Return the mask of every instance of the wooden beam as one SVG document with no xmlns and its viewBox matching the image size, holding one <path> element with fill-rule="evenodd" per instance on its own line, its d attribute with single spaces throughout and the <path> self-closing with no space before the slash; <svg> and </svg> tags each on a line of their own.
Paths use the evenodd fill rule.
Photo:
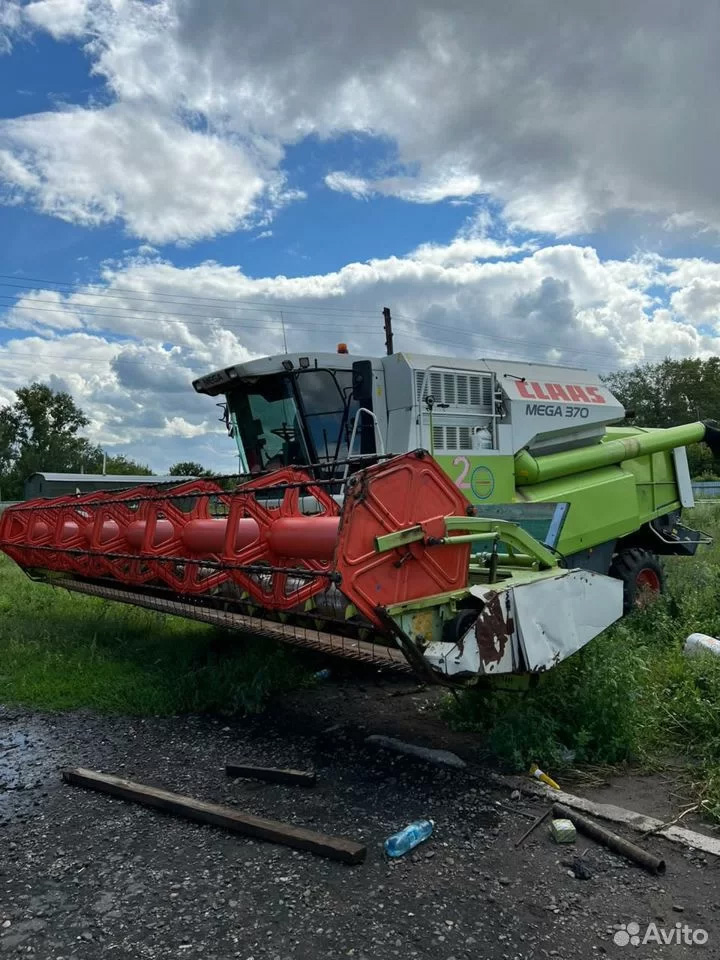
<svg viewBox="0 0 720 960">
<path fill-rule="evenodd" d="M 226 774 L 231 777 L 253 779 L 274 783 L 291 785 L 312 786 L 316 784 L 317 778 L 315 772 L 292 769 L 265 767 L 233 763 L 227 763 L 226 768 Z"/>
<path fill-rule="evenodd" d="M 285 845 L 321 856 L 351 864 L 361 863 L 366 857 L 366 846 L 351 840 L 327 835 L 301 827 L 263 818 L 220 805 L 209 803 L 117 777 L 81 768 L 70 768 L 62 771 L 63 779 L 68 783 L 82 786 L 203 823 L 217 826 L 258 839 Z"/>
</svg>

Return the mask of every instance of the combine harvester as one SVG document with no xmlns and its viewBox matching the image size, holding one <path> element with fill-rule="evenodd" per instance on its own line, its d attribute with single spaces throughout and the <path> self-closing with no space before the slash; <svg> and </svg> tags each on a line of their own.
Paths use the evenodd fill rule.
<svg viewBox="0 0 720 960">
<path fill-rule="evenodd" d="M 380 358 L 352 358 L 341 344 L 338 353 L 276 356 L 228 367 L 195 381 L 196 392 L 223 399 L 224 418 L 238 449 L 241 477 L 194 480 L 165 488 L 151 487 L 32 501 L 7 509 L 0 520 L 0 547 L 31 576 L 68 589 L 259 634 L 320 651 L 416 673 L 426 679 L 450 685 L 471 684 L 487 676 L 541 673 L 573 653 L 664 583 L 658 554 L 693 554 L 703 537 L 680 523 L 681 508 L 694 504 L 684 445 L 705 440 L 718 452 L 720 433 L 708 422 L 653 430 L 618 425 L 625 410 L 596 376 L 584 370 L 526 363 L 393 354 Z"/>
</svg>

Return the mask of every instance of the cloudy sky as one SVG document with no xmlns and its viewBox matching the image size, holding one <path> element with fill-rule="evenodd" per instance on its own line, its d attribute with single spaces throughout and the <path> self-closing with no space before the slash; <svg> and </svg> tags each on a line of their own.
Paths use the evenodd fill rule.
<svg viewBox="0 0 720 960">
<path fill-rule="evenodd" d="M 252 4 L 226 0 L 0 0 L 0 404 L 13 401 L 15 388 L 35 378 L 69 389 L 92 418 L 91 439 L 162 469 L 181 457 L 231 471 L 235 461 L 212 400 L 193 395 L 191 378 L 230 362 L 283 350 L 283 325 L 289 350 L 350 344 L 352 352 L 383 353 L 381 307 L 392 307 L 397 346 L 450 355 L 508 356 L 608 369 L 669 356 L 720 354 L 720 220 L 717 38 L 720 33 L 720 5 L 641 0 L 637 2 L 438 0 L 286 0 Z"/>
</svg>

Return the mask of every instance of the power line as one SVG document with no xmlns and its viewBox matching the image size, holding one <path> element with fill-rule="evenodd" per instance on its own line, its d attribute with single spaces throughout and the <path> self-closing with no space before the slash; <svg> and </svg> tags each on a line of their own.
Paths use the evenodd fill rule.
<svg viewBox="0 0 720 960">
<path fill-rule="evenodd" d="M 274 296 L 271 302 L 235 297 L 218 297 L 198 296 L 190 294 L 163 294 L 151 293 L 143 294 L 135 288 L 112 287 L 113 293 L 108 290 L 91 292 L 78 289 L 78 283 L 29 277 L 0 274 L 0 280 L 9 281 L 20 281 L 19 285 L 7 282 L 0 285 L 17 289 L 29 289 L 26 284 L 35 283 L 52 286 L 69 287 L 81 295 L 94 296 L 105 296 L 117 299 L 159 300 L 178 304 L 207 303 L 241 304 L 252 309 L 273 310 L 299 310 L 305 312 L 318 312 L 345 315 L 356 315 L 367 318 L 377 316 L 379 312 L 372 310 L 326 306 L 287 301 Z M 92 285 L 88 283 L 83 286 Z"/>
<path fill-rule="evenodd" d="M 461 331 L 466 337 L 470 336 L 475 344 L 486 340 L 512 343 L 525 348 L 545 348 L 558 350 L 562 355 L 580 357 L 598 357 L 617 362 L 619 357 L 615 354 L 590 350 L 583 348 L 570 349 L 551 344 L 521 340 L 516 338 L 506 338 L 485 334 L 477 334 L 470 331 Z M 150 366 L 165 366 L 148 360 L 132 360 L 123 358 L 116 355 L 107 359 L 91 358 L 69 354 L 49 354 L 43 350 L 41 356 L 62 359 L 74 359 L 89 363 L 108 364 L 116 362 Z M 431 335 L 422 337 L 426 342 L 453 346 L 457 350 L 459 343 L 457 338 L 451 340 Z M 31 355 L 11 354 L 0 343 L 0 358 L 5 353 L 14 360 L 26 358 L 36 364 L 39 358 L 37 353 Z M 527 358 L 518 355 L 517 351 L 509 352 L 504 350 L 503 355 L 494 351 L 491 358 L 517 360 L 522 361 Z M 662 354 L 643 354 L 642 361 L 654 360 L 662 361 L 670 354 L 666 351 Z M 135 345 L 137 340 L 122 345 Z M 28 338 L 20 338 L 18 343 Z M 404 324 L 401 329 L 406 330 Z M 418 332 L 407 330 L 406 332 Z"/>
<path fill-rule="evenodd" d="M 92 321 L 136 320 L 144 323 L 156 319 L 160 323 L 173 323 L 188 326 L 220 326 L 227 329 L 242 329 L 256 325 L 259 330 L 268 324 L 278 325 L 282 329 L 285 319 L 282 311 L 278 310 L 278 318 L 232 317 L 210 317 L 197 313 L 179 313 L 173 310 L 174 317 L 165 316 L 166 311 L 146 308 L 137 311 L 98 312 L 93 304 L 77 305 L 69 304 L 64 308 L 55 301 L 44 298 L 27 296 L 22 298 L 25 303 L 42 304 L 55 304 L 51 307 L 33 306 L 30 311 L 54 313 L 66 317 L 70 314 L 74 316 Z M 420 327 L 457 332 L 458 337 L 451 340 L 433 335 L 420 334 L 427 342 L 449 344 L 456 348 L 463 342 L 459 338 L 471 336 L 474 340 L 479 336 L 482 340 L 520 345 L 532 350 L 539 349 L 558 350 L 562 353 L 577 356 L 597 357 L 617 362 L 617 354 L 585 348 L 571 350 L 559 348 L 557 343 L 524 340 L 517 337 L 506 337 L 485 333 L 479 334 L 452 323 L 440 324 L 427 320 L 404 317 L 405 323 L 400 324 L 401 329 L 409 333 L 417 334 Z M 312 330 L 337 330 L 338 324 L 332 321 L 326 323 L 301 320 L 291 314 L 288 319 L 297 328 Z M 22 302 L 15 300 L 8 294 L 0 294 L 0 300 L 13 301 L 8 304 L 8 309 L 22 309 Z M 665 359 L 667 351 L 662 354 L 643 353 L 643 359 Z M 80 294 L 89 297 L 116 296 L 105 292 Z M 304 307 L 306 313 L 322 308 Z M 37 281 L 58 284 L 62 281 Z M 150 297 L 144 302 L 156 302 Z M 13 285 L 0 283 L 0 287 Z M 99 307 L 105 311 L 109 308 Z M 199 301 L 203 298 L 192 298 Z"/>
<path fill-rule="evenodd" d="M 227 327 L 244 324 L 256 325 L 259 329 L 268 324 L 283 324 L 283 319 L 244 317 L 236 318 L 212 317 L 202 314 L 172 312 L 173 316 L 167 317 L 163 310 L 151 310 L 146 308 L 136 311 L 104 312 L 110 308 L 99 307 L 100 312 L 91 304 L 64 307 L 53 300 L 40 298 L 24 297 L 22 302 L 16 301 L 6 304 L 8 311 L 23 309 L 23 303 L 42 304 L 54 304 L 54 307 L 33 306 L 28 310 L 55 313 L 68 317 L 72 315 L 111 320 L 138 319 L 153 319 L 160 323 L 211 324 L 221 323 Z M 293 317 L 292 321 L 299 326 L 313 327 L 330 330 L 337 329 L 338 323 L 309 323 Z M 0 294 L 0 301 L 13 299 L 8 295 Z M 144 317 L 145 314 L 158 316 Z M 174 319 L 178 317 L 194 319 Z"/>
<path fill-rule="evenodd" d="M 171 317 L 145 317 L 144 314 L 161 314 L 165 311 L 144 310 L 137 313 L 122 312 L 113 313 L 97 312 L 89 305 L 79 309 L 71 308 L 67 310 L 56 307 L 32 306 L 32 311 L 44 312 L 93 320 L 129 320 L 146 321 L 155 320 L 159 323 L 173 323 L 188 326 L 219 326 L 229 329 L 247 329 L 247 325 L 258 324 L 260 329 L 267 324 L 279 325 L 280 333 L 284 326 L 284 318 L 260 320 L 256 318 L 243 318 L 205 317 L 199 314 L 174 314 L 187 319 L 178 319 Z M 453 324 L 443 325 L 420 319 L 399 324 L 401 330 L 410 333 L 417 332 L 410 326 L 456 331 L 460 337 L 472 336 L 491 341 L 513 344 L 520 344 L 531 349 L 560 349 L 556 343 L 524 340 L 516 337 L 505 337 L 487 333 L 477 334 L 472 331 Z M 607 359 L 617 359 L 616 355 L 608 352 L 582 348 L 571 350 L 564 348 L 561 352 L 576 355 L 594 356 Z M 337 330 L 337 323 L 316 323 L 292 319 L 292 323 L 301 329 L 316 330 Z M 432 335 L 422 336 L 430 342 L 447 344 L 458 347 L 458 338 L 450 340 Z M 26 302 L 30 300 L 34 303 L 54 303 L 55 301 L 38 298 L 25 298 Z M 667 354 L 659 355 L 643 354 L 647 358 L 654 356 L 662 360 Z M 9 299 L 6 295 L 0 294 L 0 300 Z M 98 329 L 105 329 L 99 324 Z"/>
<path fill-rule="evenodd" d="M 62 360 L 75 360 L 80 361 L 85 365 L 107 366 L 109 371 L 117 364 L 140 366 L 167 370 L 173 361 L 182 361 L 183 358 L 168 354 L 165 362 L 151 359 L 135 359 L 127 358 L 117 354 L 107 358 L 89 357 L 85 355 L 48 353 L 43 350 L 41 357 Z M 0 363 L 6 358 L 13 364 L 18 363 L 31 363 L 37 367 L 39 356 L 35 354 L 12 353 L 0 345 Z M 516 352 L 500 351 L 494 353 L 487 359 L 499 359 L 522 362 L 526 358 L 520 357 Z M 583 356 L 584 350 L 567 351 L 563 352 L 575 356 Z M 182 370 L 189 373 L 191 377 L 196 375 L 186 367 L 175 367 L 178 371 Z M 429 340 L 435 342 L 449 343 L 450 341 Z M 666 359 L 666 353 L 661 359 Z"/>
<path fill-rule="evenodd" d="M 135 360 L 117 355 L 104 359 L 96 357 L 90 357 L 71 354 L 55 354 L 42 352 L 42 358 L 48 358 L 64 360 L 78 360 L 86 364 L 107 364 L 110 368 L 113 363 L 119 363 L 168 369 L 168 364 L 145 360 Z M 40 358 L 37 354 L 17 354 L 4 351 L 0 344 L 0 362 L 6 356 L 13 364 L 17 362 L 32 362 L 36 367 Z M 180 359 L 171 355 L 167 356 L 168 361 Z"/>
<path fill-rule="evenodd" d="M 434 324 L 427 321 L 417 320 L 416 325 L 432 326 L 437 329 L 448 330 L 455 330 L 461 335 L 474 337 L 479 336 L 486 340 L 496 341 L 520 345 L 524 347 L 535 348 L 542 348 L 556 350 L 563 354 L 594 356 L 617 361 L 617 355 L 604 351 L 596 351 L 584 348 L 570 349 L 558 345 L 558 343 L 531 341 L 516 337 L 503 337 L 486 333 L 476 334 L 472 331 L 449 324 L 445 325 Z M 463 344 L 456 339 L 451 340 L 440 338 L 434 335 L 427 337 L 421 334 L 428 342 L 450 344 L 457 348 Z M 659 361 L 665 359 L 668 355 L 667 351 L 662 354 L 653 354 L 643 353 L 643 359 L 655 359 Z"/>
</svg>

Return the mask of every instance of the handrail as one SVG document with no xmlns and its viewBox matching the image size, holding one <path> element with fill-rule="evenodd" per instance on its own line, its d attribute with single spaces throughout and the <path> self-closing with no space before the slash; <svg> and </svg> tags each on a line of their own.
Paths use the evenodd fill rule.
<svg viewBox="0 0 720 960">
<path fill-rule="evenodd" d="M 343 481 L 347 479 L 349 471 L 360 415 L 364 413 L 369 415 L 373 419 L 376 447 L 376 453 L 381 456 L 385 456 L 385 447 L 380 429 L 380 425 L 376 415 L 370 409 L 363 407 L 359 407 L 355 415 L 348 450 L 348 458 L 343 476 Z"/>
</svg>

